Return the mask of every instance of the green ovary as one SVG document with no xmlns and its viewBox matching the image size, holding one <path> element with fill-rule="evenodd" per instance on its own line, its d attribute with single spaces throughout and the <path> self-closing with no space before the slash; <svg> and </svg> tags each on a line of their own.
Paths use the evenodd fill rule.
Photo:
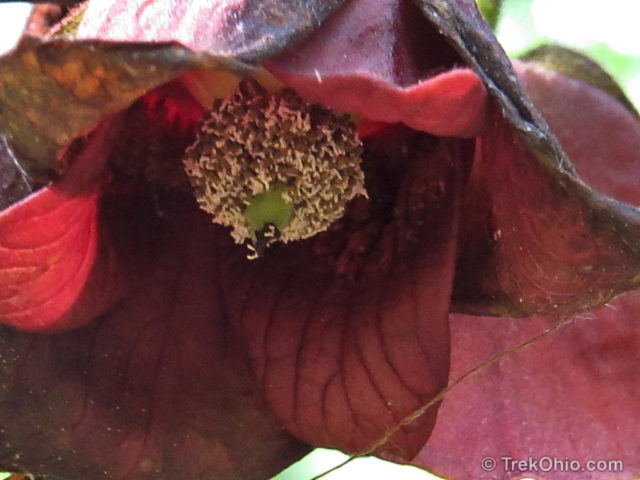
<svg viewBox="0 0 640 480">
<path fill-rule="evenodd" d="M 267 224 L 273 224 L 280 232 L 288 225 L 292 215 L 292 205 L 283 199 L 281 187 L 275 189 L 258 194 L 253 197 L 244 212 L 244 214 L 249 224 L 253 236 L 255 237 L 255 232 L 263 230 Z"/>
</svg>

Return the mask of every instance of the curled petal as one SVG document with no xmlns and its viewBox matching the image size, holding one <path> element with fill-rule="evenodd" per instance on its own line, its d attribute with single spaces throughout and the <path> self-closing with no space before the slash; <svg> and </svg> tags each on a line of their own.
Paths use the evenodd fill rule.
<svg viewBox="0 0 640 480">
<path fill-rule="evenodd" d="M 454 304 L 457 311 L 483 314 L 524 316 L 542 312 L 570 312 L 600 305 L 616 295 L 636 288 L 639 280 L 637 270 L 640 265 L 640 247 L 636 240 L 640 234 L 640 214 L 636 208 L 613 200 L 594 191 L 572 174 L 558 169 L 543 154 L 533 155 L 521 137 L 516 135 L 496 114 L 487 132 L 479 139 L 464 212 L 461 250 L 454 294 Z M 613 160 L 612 169 L 622 168 L 625 163 L 638 161 L 638 150 L 628 149 L 629 144 L 638 141 L 640 131 L 627 114 L 619 123 L 631 137 L 604 152 L 602 148 L 583 148 L 598 137 L 588 137 L 590 133 L 607 131 L 608 124 L 617 114 L 590 118 L 597 128 L 581 131 L 575 123 L 566 125 L 563 140 L 574 155 L 571 159 L 590 170 L 591 154 L 601 165 Z M 596 97 L 582 94 L 580 106 L 583 116 L 598 112 L 599 105 Z M 559 118 L 555 111 L 549 111 L 549 116 L 561 122 L 573 117 Z M 612 105 L 624 116 L 625 108 L 614 101 Z M 582 138 L 583 150 L 576 149 L 576 138 Z M 565 102 L 577 101 L 575 97 L 566 96 Z M 623 153 L 620 159 L 609 156 L 617 153 Z M 594 110 L 590 108 L 589 100 L 595 101 Z M 602 177 L 607 178 L 612 174 L 604 173 Z"/>
<path fill-rule="evenodd" d="M 415 463 L 448 478 L 465 479 L 501 479 L 539 476 L 549 479 L 572 479 L 582 475 L 594 479 L 635 479 L 640 474 L 639 431 L 636 419 L 640 418 L 638 398 L 640 379 L 637 369 L 640 335 L 637 318 L 640 314 L 640 294 L 632 293 L 613 301 L 601 308 L 578 316 L 569 326 L 536 344 L 514 353 L 453 389 L 443 402 L 433 435 Z M 640 130 L 636 116 L 615 98 L 587 83 L 536 65 L 518 64 L 517 68 L 525 86 L 554 129 L 581 176 L 589 180 L 598 191 L 632 203 L 640 203 L 639 189 L 633 188 L 639 173 Z M 558 323 L 558 317 L 535 317 L 518 320 L 452 315 L 452 378 Z M 569 468 L 541 471 L 510 469 L 501 457 L 523 460 L 544 458 L 574 461 L 586 469 L 589 461 L 614 461 L 619 463 L 601 463 L 601 471 L 575 473 Z M 487 471 L 481 462 L 486 456 L 496 460 L 496 470 Z"/>
<path fill-rule="evenodd" d="M 109 249 L 104 246 L 100 255 L 101 261 L 95 266 L 99 242 L 98 219 L 98 198 L 100 191 L 100 179 L 112 128 L 108 125 L 99 128 L 66 179 L 39 191 L 0 213 L 0 317 L 3 322 L 24 330 L 39 331 L 59 331 L 86 323 L 104 307 L 103 303 L 108 291 L 100 280 L 87 287 L 88 279 L 103 276 L 97 272 L 108 264 Z"/>
<path fill-rule="evenodd" d="M 49 179 L 53 170 L 64 170 L 67 165 L 57 165 L 60 151 L 75 138 L 87 134 L 104 118 L 124 108 L 149 90 L 172 79 L 189 68 L 217 63 L 213 58 L 205 60 L 177 45 L 160 44 L 142 46 L 120 45 L 101 42 L 79 42 L 57 39 L 46 41 L 28 37 L 9 55 L 0 58 L 0 107 L 3 113 L 0 117 L 0 129 L 10 140 L 10 144 L 25 170 L 43 184 Z"/>
<path fill-rule="evenodd" d="M 486 93 L 479 78 L 470 69 L 454 68 L 459 57 L 439 33 L 427 24 L 421 12 L 409 2 L 381 1 L 368 0 L 351 2 L 337 12 L 308 39 L 267 62 L 267 68 L 286 84 L 294 88 L 303 96 L 341 110 L 355 112 L 369 119 L 389 123 L 402 122 L 416 129 L 443 136 L 473 136 L 481 127 L 485 109 Z M 369 14 L 375 9 L 376 15 Z"/>
</svg>

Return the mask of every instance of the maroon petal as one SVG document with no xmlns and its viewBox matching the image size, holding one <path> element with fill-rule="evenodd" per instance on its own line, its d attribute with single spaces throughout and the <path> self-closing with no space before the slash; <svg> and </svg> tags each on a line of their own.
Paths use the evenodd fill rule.
<svg viewBox="0 0 640 480">
<path fill-rule="evenodd" d="M 7 349 L 14 348 L 18 357 L 2 378 L 14 378 L 1 405 L 17 426 L 5 432 L 4 463 L 9 467 L 92 479 L 98 467 L 118 476 L 147 479 L 159 464 L 163 475 L 202 475 L 205 471 L 227 476 L 242 468 L 233 459 L 242 452 L 257 450 L 256 465 L 246 465 L 265 476 L 277 455 L 290 461 L 298 450 L 266 420 L 260 407 L 241 405 L 231 426 L 222 414 L 250 386 L 244 374 L 245 347 L 260 388 L 279 419 L 298 437 L 309 442 L 352 450 L 366 447 L 406 414 L 434 395 L 446 382 L 448 362 L 448 313 L 456 246 L 460 188 L 470 156 L 469 143 L 441 140 L 401 127 L 396 144 L 385 139 L 367 147 L 374 163 L 371 190 L 377 192 L 366 221 L 357 216 L 317 239 L 272 249 L 264 261 L 247 262 L 243 247 L 231 246 L 225 231 L 209 224 L 209 219 L 195 214 L 195 201 L 182 190 L 175 171 L 182 148 L 168 149 L 162 140 L 172 134 L 171 146 L 185 141 L 184 134 L 159 130 L 147 111 L 172 114 L 176 91 L 168 86 L 173 96 L 165 100 L 155 91 L 106 125 L 119 126 L 118 139 L 96 157 L 110 160 L 113 177 L 101 199 L 102 252 L 114 251 L 115 269 L 101 274 L 119 287 L 119 300 L 100 318 L 89 312 L 83 318 L 97 324 L 51 339 L 34 340 L 33 354 L 26 350 L 29 337 L 8 333 Z M 384 452 L 410 459 L 424 443 L 436 418 L 432 415 L 395 436 Z M 66 177 L 71 185 L 87 184 L 72 178 L 71 173 L 82 168 L 85 176 L 100 168 L 80 157 Z M 150 172 L 175 179 L 177 185 L 153 184 Z M 37 394 L 21 404 L 14 400 L 30 389 Z M 38 416 L 52 410 L 61 412 L 55 421 Z M 238 424 L 251 425 L 254 445 Z M 191 440 L 195 427 L 204 431 L 207 438 Z M 39 363 L 47 364 L 42 378 L 35 376 Z M 197 395 L 203 382 L 204 399 L 213 399 L 210 406 Z M 89 138 L 86 149 L 95 148 L 97 134 Z M 220 382 L 220 398 L 209 393 Z M 39 395 L 43 391 L 58 390 L 59 396 Z M 86 400 L 73 400 L 79 389 Z M 173 442 L 186 450 L 172 451 Z M 146 183 L 135 183 L 143 172 Z M 240 386 L 232 382 L 237 370 Z M 102 432 L 89 442 L 91 432 Z M 66 459 L 53 465 L 53 457 Z M 225 463 L 222 454 L 233 457 Z"/>
<path fill-rule="evenodd" d="M 525 142 L 495 113 L 492 125 L 478 141 L 473 169 L 470 178 L 463 219 L 462 244 L 454 295 L 455 310 L 460 312 L 523 316 L 539 313 L 555 313 L 572 312 L 603 304 L 614 295 L 636 288 L 639 280 L 636 273 L 640 260 L 640 246 L 636 240 L 640 234 L 640 213 L 634 208 L 598 194 L 587 187 L 570 172 L 549 164 L 547 157 L 530 153 Z M 578 125 L 566 126 L 565 133 L 573 138 L 581 135 Z M 589 131 L 607 132 L 606 123 Z M 581 108 L 587 116 L 592 111 L 582 102 Z M 634 158 L 638 159 L 638 152 L 626 151 Z"/>
<path fill-rule="evenodd" d="M 354 451 L 367 447 L 407 414 L 434 395 L 446 382 L 448 366 L 448 327 L 446 322 L 456 247 L 456 225 L 460 176 L 459 149 L 454 142 L 444 142 L 434 151 L 413 146 L 393 217 L 376 235 L 365 228 L 350 232 L 336 231 L 298 245 L 274 247 L 263 260 L 248 263 L 242 259 L 229 263 L 223 272 L 228 309 L 234 325 L 247 345 L 256 377 L 270 406 L 289 431 L 308 443 Z M 435 411 L 396 435 L 379 451 L 410 459 L 424 443 L 435 421 Z M 394 162 L 400 159 L 394 150 Z"/>
<path fill-rule="evenodd" d="M 170 99 L 159 89 L 96 129 L 62 180 L 5 212 L 11 231 L 2 240 L 18 236 L 29 245 L 49 236 L 75 239 L 67 231 L 92 238 L 90 273 L 55 277 L 53 267 L 38 272 L 41 276 L 14 289 L 26 298 L 38 300 L 44 285 L 54 284 L 61 290 L 84 287 L 71 306 L 59 301 L 50 317 L 18 317 L 15 322 L 21 328 L 55 330 L 91 323 L 86 327 L 54 336 L 35 336 L 3 328 L 0 333 L 2 355 L 0 401 L 0 467 L 62 478 L 100 479 L 105 477 L 134 479 L 207 478 L 263 479 L 279 472 L 307 450 L 291 438 L 266 407 L 253 380 L 243 345 L 231 329 L 221 295 L 219 257 L 230 241 L 226 232 L 214 227 L 180 186 L 180 159 L 191 132 L 183 123 L 191 124 L 191 108 L 176 110 L 176 103 L 189 106 L 189 96 L 175 87 Z M 64 253 L 47 246 L 27 253 L 66 272 L 83 250 Z M 38 208 L 53 210 L 47 223 L 32 215 Z M 110 176 L 105 179 L 103 165 L 108 159 Z M 103 184 L 101 197 L 96 208 L 97 186 Z"/>
<path fill-rule="evenodd" d="M 390 123 L 402 122 L 416 129 L 443 136 L 473 136 L 480 128 L 484 116 L 486 93 L 479 78 L 470 69 L 454 68 L 459 58 L 440 33 L 428 24 L 420 11 L 412 3 L 389 0 L 363 0 L 350 2 L 336 13 L 308 39 L 267 62 L 267 68 L 286 84 L 294 88 L 303 96 L 341 110 L 356 112 L 368 119 Z"/>
<path fill-rule="evenodd" d="M 640 359 L 640 330 L 637 319 L 640 314 L 640 295 L 634 292 L 598 310 L 578 317 L 574 323 L 536 345 L 518 351 L 457 387 L 446 397 L 433 435 L 415 462 L 450 479 L 496 479 L 534 476 L 549 479 L 591 478 L 596 479 L 634 479 L 640 474 L 640 401 L 640 375 L 635 367 Z M 553 127 L 583 177 L 588 178 L 599 190 L 637 204 L 640 200 L 639 190 L 630 188 L 629 181 L 637 176 L 640 130 L 636 117 L 614 98 L 582 81 L 532 65 L 519 65 L 519 71 L 526 87 Z M 559 318 L 500 319 L 464 316 L 452 316 L 452 379 L 501 351 L 507 349 L 557 323 Z M 579 461 L 582 467 L 589 468 L 587 461 L 621 460 L 624 471 L 613 471 L 620 465 L 604 464 L 610 471 L 592 472 L 552 471 L 506 472 L 503 456 L 521 460 L 549 457 Z M 486 456 L 497 460 L 495 471 L 483 471 L 481 462 Z"/>
<path fill-rule="evenodd" d="M 640 360 L 640 330 L 636 322 L 640 309 L 640 296 L 632 294 L 592 313 L 580 317 L 570 326 L 539 343 L 511 355 L 455 388 L 444 400 L 433 435 L 414 463 L 449 479 L 498 479 L 536 477 L 548 480 L 585 478 L 594 479 L 636 479 L 640 473 L 640 430 L 637 420 L 640 416 L 640 375 L 635 367 Z M 496 354 L 512 347 L 558 322 L 557 318 L 501 319 L 464 316 L 452 316 L 452 379 Z M 600 472 L 569 471 L 558 466 L 550 471 L 525 469 L 509 471 L 502 456 L 518 460 L 556 458 L 560 461 L 578 461 L 581 467 L 588 468 L 587 461 L 616 460 L 623 462 L 624 470 L 616 472 L 612 463 Z M 487 456 L 497 461 L 495 471 L 485 471 L 481 462 Z"/>
<path fill-rule="evenodd" d="M 121 1 L 91 3 L 86 13 L 79 34 L 81 38 L 98 38 L 104 40 L 161 42 L 172 40 L 179 41 L 195 51 L 218 55 L 233 55 L 239 58 L 253 60 L 271 57 L 267 64 L 269 70 L 304 97 L 375 120 L 393 123 L 401 121 L 415 128 L 439 135 L 472 136 L 481 127 L 487 94 L 478 77 L 468 69 L 454 68 L 461 63 L 457 54 L 411 2 L 353 0 L 336 10 L 322 26 L 318 26 L 339 2 L 328 2 L 320 8 L 313 2 L 294 2 L 276 7 L 277 2 L 264 4 L 258 12 L 252 2 L 243 1 L 221 4 L 193 0 L 180 2 L 174 9 L 162 2 Z M 309 39 L 299 44 L 293 41 L 315 29 Z M 273 52 L 293 44 L 283 55 L 272 58 Z M 244 32 L 243 45 L 237 44 L 238 31 Z M 264 18 L 279 18 L 278 22 L 265 22 Z"/>
<path fill-rule="evenodd" d="M 270 477 L 300 457 L 306 450 L 289 436 L 267 410 L 255 388 L 244 349 L 233 332 L 221 300 L 216 250 L 222 232 L 197 212 L 191 201 L 165 201 L 162 219 L 154 215 L 155 204 L 139 199 L 146 208 L 131 209 L 132 202 L 102 202 L 102 225 L 115 239 L 116 250 L 125 243 L 128 251 L 118 253 L 127 275 L 126 291 L 119 302 L 100 318 L 89 315 L 84 320 L 94 320 L 90 326 L 57 336 L 33 336 L 5 328 L 0 331 L 2 387 L 0 391 L 0 465 L 5 469 L 27 471 L 37 475 L 94 480 L 106 478 L 146 479 L 213 478 L 262 479 Z M 126 240 L 115 234 L 126 232 Z"/>
<path fill-rule="evenodd" d="M 216 475 L 225 478 L 266 478 L 294 460 L 301 450 L 268 415 L 259 399 L 260 390 L 279 419 L 298 437 L 311 442 L 353 450 L 366 447 L 403 416 L 434 395 L 446 382 L 448 359 L 448 308 L 454 264 L 461 175 L 468 152 L 459 142 L 441 141 L 437 147 L 429 136 L 412 134 L 413 141 L 405 148 L 393 148 L 381 164 L 398 163 L 402 175 L 397 197 L 390 200 L 387 222 L 376 227 L 377 217 L 362 231 L 359 221 L 301 245 L 275 247 L 263 261 L 246 262 L 244 248 L 232 245 L 226 233 L 196 211 L 193 200 L 169 191 L 148 199 L 142 191 L 109 185 L 101 206 L 101 224 L 127 276 L 120 301 L 88 327 L 53 337 L 36 337 L 3 329 L 4 385 L 0 398 L 1 445 L 0 465 L 12 469 L 86 479 L 101 478 L 103 470 L 112 477 L 137 479 Z M 435 417 L 431 415 L 397 434 L 381 452 L 405 458 L 413 457 L 430 433 Z M 256 390 L 247 366 L 252 366 L 260 387 Z M 388 184 L 384 174 L 377 179 Z"/>
</svg>

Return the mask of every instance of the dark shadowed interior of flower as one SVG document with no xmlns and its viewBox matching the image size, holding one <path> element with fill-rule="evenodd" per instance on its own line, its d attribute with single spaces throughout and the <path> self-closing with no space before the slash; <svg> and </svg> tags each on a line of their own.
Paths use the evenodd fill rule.
<svg viewBox="0 0 640 480">
<path fill-rule="evenodd" d="M 0 316 L 8 326 L 0 334 L 0 467 L 70 479 L 267 478 L 300 457 L 312 445 L 361 452 L 447 386 L 451 366 L 456 375 L 512 338 L 523 338 L 533 327 L 602 304 L 640 282 L 640 217 L 635 208 L 598 193 L 578 178 L 556 139 L 520 88 L 510 64 L 498 51 L 470 0 L 455 1 L 233 2 L 107 0 L 89 3 L 76 39 L 30 39 L 0 63 L 0 104 L 7 113 L 0 123 L 7 140 L 1 159 L 14 155 L 35 181 L 55 171 L 54 181 L 0 212 Z M 374 453 L 463 478 L 476 478 L 482 441 L 462 442 L 464 422 L 477 415 L 493 427 L 483 434 L 489 445 L 512 426 L 493 425 L 486 385 L 468 385 L 484 403 L 445 402 L 398 431 Z M 522 64 L 518 71 L 582 176 L 612 197 L 621 189 L 614 161 L 610 178 L 593 166 L 612 161 L 604 148 L 594 164 L 586 163 L 594 148 L 570 115 L 563 117 L 550 106 L 539 81 L 568 90 L 605 126 L 625 132 L 613 151 L 620 160 L 637 159 L 640 131 L 635 114 L 595 87 Z M 626 365 L 637 357 L 638 332 L 621 320 L 598 347 L 609 356 L 617 347 L 625 356 L 609 360 L 618 376 L 617 405 L 627 415 L 639 414 Z M 550 351 L 560 365 L 572 365 L 583 397 L 597 390 L 601 364 L 578 365 L 574 358 L 592 355 L 592 335 L 578 339 L 566 360 L 561 337 Z M 556 407 L 567 398 L 578 402 L 579 420 L 606 407 L 585 402 L 571 392 L 553 391 L 544 400 Z M 575 415 L 555 435 L 584 457 Z M 615 412 L 606 418 L 606 440 L 623 430 L 626 442 L 637 437 Z M 542 422 L 542 413 L 506 406 L 509 420 Z M 625 449 L 626 461 L 638 472 L 639 456 Z M 522 388 L 496 373 L 505 390 Z M 523 448 L 516 437 L 500 448 Z M 247 260 L 247 241 L 260 258 Z M 452 311 L 506 319 L 450 315 Z M 20 191 L 15 180 L 5 196 Z M 512 318 L 551 313 L 548 318 Z"/>
</svg>

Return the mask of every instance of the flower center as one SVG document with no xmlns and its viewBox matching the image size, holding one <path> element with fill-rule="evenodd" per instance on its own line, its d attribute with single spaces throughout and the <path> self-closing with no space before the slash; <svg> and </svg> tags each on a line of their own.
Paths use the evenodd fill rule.
<svg viewBox="0 0 640 480">
<path fill-rule="evenodd" d="M 213 222 L 232 228 L 231 236 L 237 244 L 246 243 L 252 252 L 251 259 L 260 256 L 266 247 L 277 241 L 286 242 L 307 238 L 325 230 L 343 215 L 347 203 L 357 195 L 366 195 L 361 167 L 362 143 L 357 135 L 355 125 L 347 115 L 339 115 L 324 107 L 306 102 L 289 89 L 275 94 L 267 92 L 254 81 L 244 80 L 232 97 L 216 101 L 201 125 L 195 143 L 186 150 L 184 166 L 200 207 L 212 215 Z"/>
</svg>

